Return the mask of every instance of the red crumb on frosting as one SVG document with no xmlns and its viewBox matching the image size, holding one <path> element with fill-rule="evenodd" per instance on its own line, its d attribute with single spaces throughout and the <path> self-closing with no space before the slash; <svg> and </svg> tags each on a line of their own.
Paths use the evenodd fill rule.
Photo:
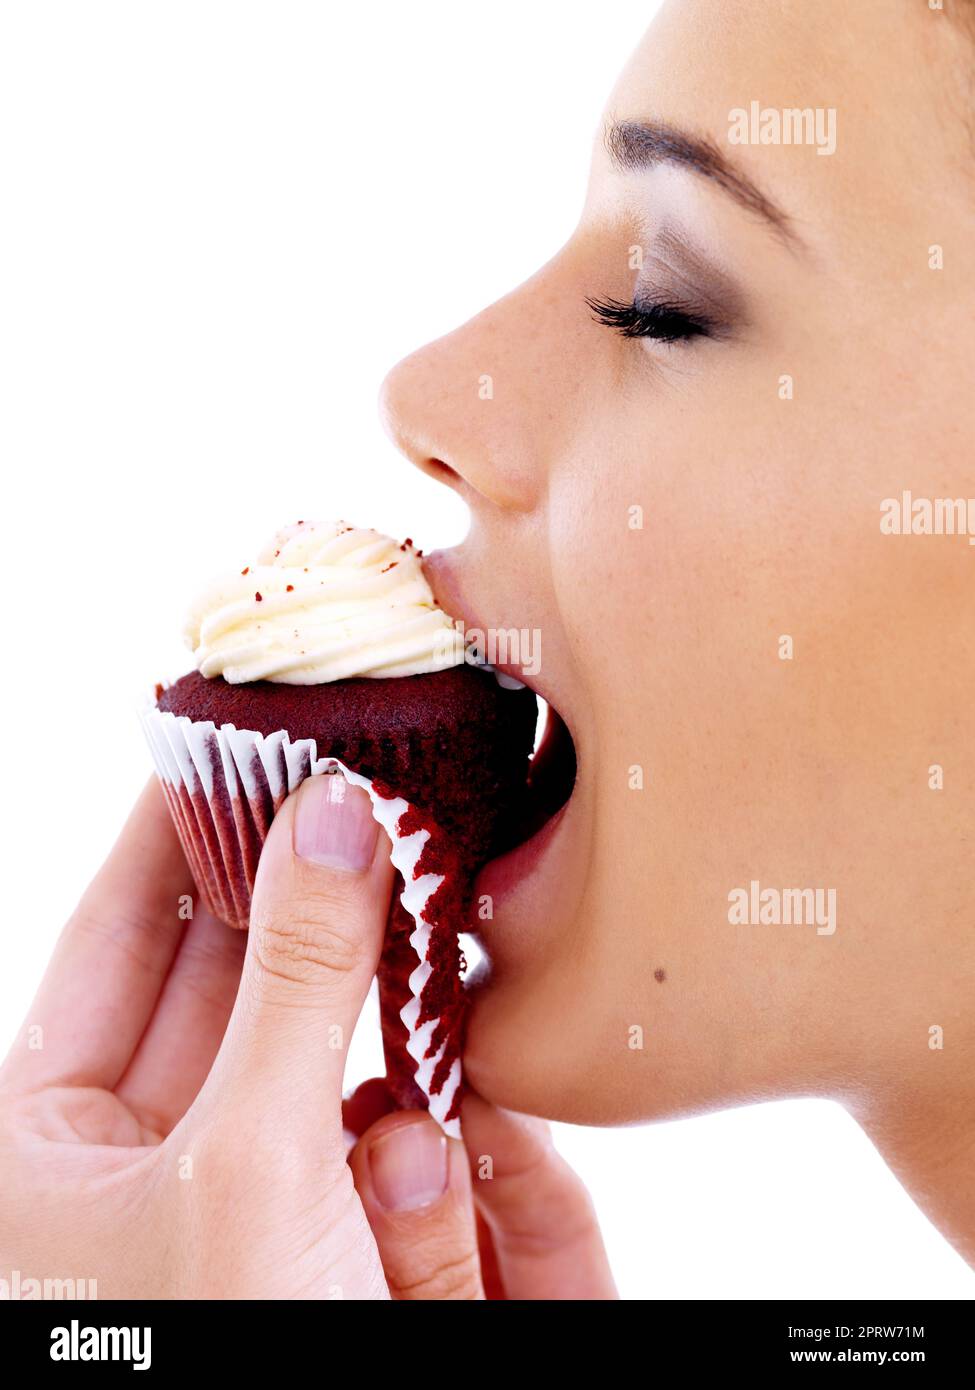
<svg viewBox="0 0 975 1390">
<path fill-rule="evenodd" d="M 294 585 L 290 584 L 289 583 L 286 587 L 286 592 L 293 592 L 294 588 Z"/>
<path fill-rule="evenodd" d="M 263 602 L 263 596 L 258 590 L 255 594 L 255 602 Z"/>
<path fill-rule="evenodd" d="M 249 572 L 250 567 L 248 566 L 241 570 L 241 576 L 246 576 Z"/>
<path fill-rule="evenodd" d="M 394 561 L 382 569 L 381 573 L 385 573 L 391 570 L 397 566 L 398 562 Z"/>
</svg>

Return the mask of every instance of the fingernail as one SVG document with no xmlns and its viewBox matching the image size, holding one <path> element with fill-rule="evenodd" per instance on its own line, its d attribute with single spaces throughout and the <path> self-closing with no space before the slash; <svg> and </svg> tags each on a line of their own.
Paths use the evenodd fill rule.
<svg viewBox="0 0 975 1390">
<path fill-rule="evenodd" d="M 370 801 L 364 790 L 351 786 L 340 773 L 318 775 L 307 778 L 299 790 L 294 825 L 294 851 L 301 858 L 324 866 L 347 871 L 362 871 L 371 864 L 375 849 L 378 826 L 372 815 Z"/>
<path fill-rule="evenodd" d="M 374 1190 L 382 1206 L 391 1211 L 406 1211 L 421 1208 L 435 1202 L 446 1192 L 448 1183 L 448 1158 L 446 1137 L 432 1120 L 424 1119 L 393 1128 L 371 1142 L 369 1150 L 369 1162 Z"/>
</svg>

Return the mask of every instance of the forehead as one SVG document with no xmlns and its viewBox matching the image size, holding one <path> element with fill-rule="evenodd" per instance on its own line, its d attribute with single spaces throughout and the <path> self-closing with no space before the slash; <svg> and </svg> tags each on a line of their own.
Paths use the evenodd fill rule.
<svg viewBox="0 0 975 1390">
<path fill-rule="evenodd" d="M 895 238 L 932 237 L 930 207 L 944 204 L 949 171 L 955 170 L 960 200 L 973 204 L 975 159 L 965 105 L 969 86 L 963 76 L 975 62 L 968 36 L 941 11 L 928 9 L 927 0 L 819 0 L 789 5 L 780 0 L 668 0 L 618 81 L 607 107 L 606 119 L 662 120 L 708 138 L 780 204 L 800 229 L 828 226 L 834 233 L 851 233 L 877 221 Z"/>
</svg>

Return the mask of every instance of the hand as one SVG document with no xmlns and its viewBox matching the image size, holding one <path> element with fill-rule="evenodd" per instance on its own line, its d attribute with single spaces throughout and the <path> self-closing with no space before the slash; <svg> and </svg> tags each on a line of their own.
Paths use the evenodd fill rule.
<svg viewBox="0 0 975 1390">
<path fill-rule="evenodd" d="M 395 1111 L 382 1080 L 375 1079 L 362 1085 L 345 1107 L 347 1126 L 357 1133 L 365 1131 L 349 1157 L 357 1191 L 378 1244 L 389 1289 L 399 1299 L 605 1300 L 617 1296 L 592 1204 L 583 1183 L 555 1150 L 545 1121 L 501 1111 L 474 1094 L 465 1096 L 462 1113 L 463 1142 L 446 1139 L 427 1113 Z"/>
<path fill-rule="evenodd" d="M 197 906 L 189 926 L 179 913 L 194 889 L 157 784 L 147 787 L 115 848 L 63 932 L 28 1018 L 0 1072 L 0 1267 L 29 1278 L 92 1278 L 103 1298 L 356 1298 L 481 1296 L 469 1170 L 462 1144 L 445 1140 L 427 1115 L 385 1115 L 372 1125 L 347 1164 L 340 1093 L 346 1049 L 378 961 L 392 881 L 387 842 L 373 821 L 365 794 L 329 777 L 308 779 L 276 816 L 259 867 L 249 934 L 233 932 Z M 494 1179 L 478 1182 L 478 1204 L 491 1224 L 508 1295 L 545 1298 L 573 1288 L 568 1271 L 596 1249 L 596 1269 L 606 1269 L 586 1196 L 553 1156 L 545 1158 L 536 1124 L 507 1117 L 471 1098 L 463 1116 L 471 1152 L 494 1153 Z M 566 1221 L 525 1224 L 524 1211 L 563 1202 L 579 1237 L 562 1261 L 552 1236 Z M 446 1192 L 427 1191 L 421 1154 L 446 1154 Z"/>
</svg>

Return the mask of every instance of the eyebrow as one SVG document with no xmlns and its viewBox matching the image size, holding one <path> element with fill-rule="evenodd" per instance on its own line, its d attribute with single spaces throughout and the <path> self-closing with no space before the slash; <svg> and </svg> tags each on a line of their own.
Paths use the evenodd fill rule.
<svg viewBox="0 0 975 1390">
<path fill-rule="evenodd" d="M 685 168 L 715 183 L 745 209 L 762 217 L 785 240 L 799 244 L 799 239 L 792 230 L 788 215 L 766 196 L 753 181 L 732 166 L 710 137 L 697 136 L 665 123 L 624 120 L 611 122 L 605 133 L 605 145 L 615 165 L 623 171 L 644 170 L 663 164 Z"/>
</svg>

